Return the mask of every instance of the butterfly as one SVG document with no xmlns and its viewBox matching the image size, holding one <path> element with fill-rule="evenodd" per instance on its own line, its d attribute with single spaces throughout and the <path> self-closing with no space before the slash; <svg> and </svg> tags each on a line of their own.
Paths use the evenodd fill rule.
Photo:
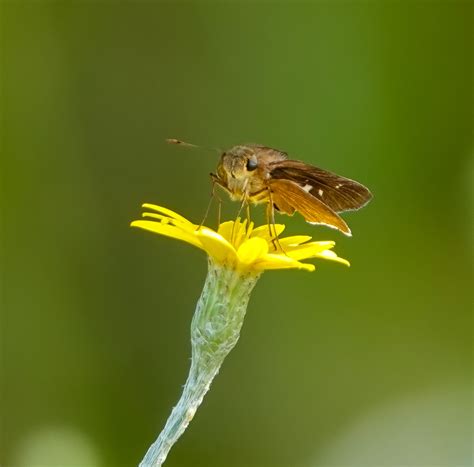
<svg viewBox="0 0 474 467">
<path fill-rule="evenodd" d="M 319 224 L 334 228 L 349 236 L 351 232 L 346 222 L 339 216 L 341 212 L 360 209 L 371 200 L 372 194 L 365 186 L 355 181 L 298 160 L 289 159 L 287 153 L 266 146 L 253 144 L 235 146 L 223 152 L 217 167 L 216 174 L 211 174 L 212 181 L 226 190 L 232 199 L 240 202 L 258 204 L 266 202 L 270 219 L 274 219 L 274 210 L 289 215 L 299 212 L 308 223 Z"/>
<path fill-rule="evenodd" d="M 346 222 L 339 216 L 341 212 L 360 209 L 371 200 L 372 195 L 368 188 L 358 182 L 298 160 L 289 159 L 286 152 L 258 144 L 235 145 L 221 154 L 216 173 L 210 173 L 213 185 L 218 185 L 228 192 L 232 200 L 239 201 L 244 205 L 266 203 L 268 222 L 274 224 L 274 211 L 292 216 L 296 211 L 300 213 L 308 223 L 324 225 L 336 229 L 349 236 L 351 232 Z M 197 146 L 174 139 L 167 139 L 168 143 L 193 147 Z"/>
</svg>

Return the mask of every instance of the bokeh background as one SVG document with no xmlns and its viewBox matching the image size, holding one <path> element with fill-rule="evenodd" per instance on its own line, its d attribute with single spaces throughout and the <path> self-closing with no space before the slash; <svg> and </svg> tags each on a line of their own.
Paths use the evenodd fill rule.
<svg viewBox="0 0 474 467">
<path fill-rule="evenodd" d="M 473 207 L 472 74 L 472 2 L 236 2 L 2 1 L 1 6 L 1 146 L 2 412 L 0 463 L 5 466 L 135 466 L 162 427 L 184 383 L 190 361 L 189 324 L 206 272 L 205 256 L 186 245 L 127 227 L 139 215 L 141 202 L 163 204 L 198 222 L 203 216 L 210 190 L 208 175 L 218 162 L 216 154 L 165 145 L 164 138 L 176 137 L 205 146 L 225 148 L 240 142 L 257 142 L 288 151 L 294 157 L 357 179 L 370 187 L 376 197 L 365 210 L 345 216 L 355 235 L 350 239 L 326 228 L 309 226 L 298 216 L 284 219 L 289 233 L 310 233 L 317 239 L 335 239 L 337 252 L 352 262 L 351 269 L 324 263 L 312 274 L 294 271 L 266 273 L 254 291 L 240 343 L 231 354 L 187 432 L 171 452 L 167 467 L 472 466 L 472 211 Z M 229 201 L 225 205 L 226 218 L 235 215 L 237 206 Z"/>
</svg>

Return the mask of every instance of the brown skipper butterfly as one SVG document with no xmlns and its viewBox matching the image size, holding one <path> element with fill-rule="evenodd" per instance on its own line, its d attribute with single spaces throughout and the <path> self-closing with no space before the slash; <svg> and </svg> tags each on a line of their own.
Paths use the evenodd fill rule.
<svg viewBox="0 0 474 467">
<path fill-rule="evenodd" d="M 289 159 L 287 153 L 265 146 L 254 144 L 236 145 L 222 153 L 215 174 L 211 174 L 212 181 L 227 191 L 232 200 L 239 201 L 244 205 L 266 203 L 268 220 L 274 224 L 274 211 L 289 215 L 299 212 L 308 223 L 319 224 L 334 228 L 349 236 L 351 232 L 345 221 L 339 216 L 341 212 L 360 209 L 370 201 L 372 194 L 365 186 L 355 181 L 297 160 Z M 169 143 L 195 147 L 197 146 L 170 138 Z"/>
</svg>

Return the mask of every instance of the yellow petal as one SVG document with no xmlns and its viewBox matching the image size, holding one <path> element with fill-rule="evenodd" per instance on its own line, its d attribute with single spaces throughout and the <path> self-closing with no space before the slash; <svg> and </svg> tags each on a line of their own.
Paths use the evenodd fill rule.
<svg viewBox="0 0 474 467">
<path fill-rule="evenodd" d="M 268 243 L 264 240 L 260 238 L 256 237 L 248 240 L 241 244 L 237 251 L 239 261 L 245 264 L 250 264 L 268 253 Z"/>
<path fill-rule="evenodd" d="M 252 232 L 250 236 L 251 238 L 258 237 L 262 238 L 268 242 L 271 242 L 274 237 L 274 233 L 276 232 L 278 237 L 284 230 L 286 225 L 280 224 L 273 225 L 265 225 L 255 228 Z M 272 233 L 270 237 L 270 227 Z"/>
<path fill-rule="evenodd" d="M 329 260 L 337 262 L 344 264 L 349 267 L 350 265 L 349 261 L 343 258 L 336 256 L 338 255 L 334 252 L 329 250 L 325 250 L 316 255 L 316 257 L 320 257 Z"/>
<path fill-rule="evenodd" d="M 263 255 L 262 259 L 255 262 L 254 265 L 257 269 L 290 269 L 288 268 L 304 269 L 310 271 L 314 271 L 315 267 L 313 264 L 302 263 L 291 258 L 287 256 L 275 254 L 268 254 L 264 256 Z"/>
<path fill-rule="evenodd" d="M 244 222 L 241 222 L 239 217 L 235 224 L 235 226 L 231 241 L 235 248 L 238 248 L 245 237 L 247 231 L 246 226 L 247 228 L 247 219 L 244 220 Z"/>
<path fill-rule="evenodd" d="M 142 212 L 142 217 L 148 217 L 158 219 L 169 223 L 172 219 L 168 216 L 163 215 L 155 213 L 144 212 L 143 214 Z"/>
<path fill-rule="evenodd" d="M 159 219 L 163 223 L 176 225 L 183 229 L 192 232 L 198 227 L 196 225 L 189 222 L 188 221 L 184 222 L 183 221 L 171 218 L 171 217 L 156 213 L 144 212 L 141 217 L 146 217 L 150 218 Z"/>
<path fill-rule="evenodd" d="M 146 203 L 141 206 L 144 208 L 151 209 L 160 213 L 164 214 L 169 217 L 180 221 L 184 223 L 191 224 L 193 224 L 191 222 L 182 216 L 169 209 L 159 206 L 151 204 Z"/>
<path fill-rule="evenodd" d="M 240 221 L 240 218 L 237 218 L 235 222 L 233 221 L 228 221 L 221 224 L 218 229 L 218 233 L 226 239 L 230 243 L 236 247 L 239 246 L 246 232 L 246 228 L 247 220 L 243 222 Z"/>
<path fill-rule="evenodd" d="M 299 260 L 316 257 L 323 251 L 330 249 L 334 246 L 334 242 L 329 241 L 325 242 L 314 242 L 308 243 L 292 248 L 290 247 L 285 251 L 287 255 L 294 259 Z"/>
<path fill-rule="evenodd" d="M 298 236 L 293 236 L 281 238 L 279 240 L 280 245 L 284 248 L 286 247 L 295 246 L 299 245 L 308 241 L 312 238 L 311 236 L 301 235 L 296 235 Z"/>
<path fill-rule="evenodd" d="M 195 233 L 196 234 L 207 253 L 216 260 L 223 263 L 226 262 L 234 262 L 237 258 L 236 249 L 223 237 L 214 231 L 204 227 Z"/>
<path fill-rule="evenodd" d="M 230 242 L 231 240 L 232 232 L 234 224 L 234 221 L 228 221 L 221 223 L 218 228 L 218 233 L 228 241 Z"/>
<path fill-rule="evenodd" d="M 246 239 L 248 239 L 250 238 L 254 228 L 254 222 L 252 221 L 250 221 L 249 226 L 248 224 L 246 235 Z"/>
<path fill-rule="evenodd" d="M 204 250 L 203 246 L 199 240 L 196 235 L 180 228 L 172 225 L 159 222 L 142 220 L 132 221 L 131 226 L 141 228 L 155 233 L 173 238 L 184 241 L 195 246 Z"/>
</svg>

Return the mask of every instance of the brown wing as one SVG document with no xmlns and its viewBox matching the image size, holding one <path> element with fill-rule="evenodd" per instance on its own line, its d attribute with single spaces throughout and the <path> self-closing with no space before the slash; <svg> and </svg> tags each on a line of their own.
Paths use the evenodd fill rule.
<svg viewBox="0 0 474 467">
<path fill-rule="evenodd" d="M 333 210 L 317 198 L 308 193 L 296 183 L 289 180 L 274 180 L 270 179 L 269 186 L 272 196 L 272 200 L 276 208 L 280 211 L 291 215 L 296 211 L 300 212 L 307 222 L 314 224 L 322 224 L 339 230 L 350 237 L 351 231 L 343 219 L 338 216 Z"/>
<path fill-rule="evenodd" d="M 368 189 L 360 183 L 299 161 L 291 160 L 283 160 L 271 164 L 270 176 L 274 179 L 283 179 L 292 181 L 296 183 L 309 193 L 321 201 L 335 212 L 341 212 L 351 210 L 356 210 L 362 207 L 370 201 L 372 195 Z"/>
</svg>

